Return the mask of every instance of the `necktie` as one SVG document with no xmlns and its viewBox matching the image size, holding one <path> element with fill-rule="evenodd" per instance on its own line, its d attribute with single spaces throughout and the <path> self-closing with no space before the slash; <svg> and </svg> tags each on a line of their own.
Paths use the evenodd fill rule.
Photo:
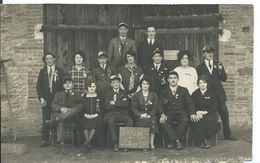
<svg viewBox="0 0 260 163">
<path fill-rule="evenodd" d="M 69 100 L 70 92 L 68 90 L 65 94 L 65 103 L 66 107 L 69 107 Z"/>
<path fill-rule="evenodd" d="M 49 80 L 51 83 L 51 79 L 53 72 L 52 68 L 50 66 L 49 75 Z"/>
<path fill-rule="evenodd" d="M 209 60 L 209 67 L 211 70 L 212 66 L 210 62 Z"/>
<path fill-rule="evenodd" d="M 152 46 L 152 40 L 150 40 L 149 45 Z"/>
<path fill-rule="evenodd" d="M 157 64 L 156 67 L 157 72 L 159 67 Z"/>
<path fill-rule="evenodd" d="M 128 90 L 131 91 L 133 88 L 134 90 L 134 82 L 135 78 L 134 73 L 134 69 L 133 68 L 129 68 L 129 70 L 131 74 L 129 78 L 129 86 Z"/>
<path fill-rule="evenodd" d="M 172 92 L 172 93 L 175 97 L 176 92 L 174 89 Z"/>
<path fill-rule="evenodd" d="M 118 100 L 117 99 L 117 95 L 118 91 L 117 90 L 113 93 L 115 93 L 114 96 L 114 101 Z"/>
</svg>

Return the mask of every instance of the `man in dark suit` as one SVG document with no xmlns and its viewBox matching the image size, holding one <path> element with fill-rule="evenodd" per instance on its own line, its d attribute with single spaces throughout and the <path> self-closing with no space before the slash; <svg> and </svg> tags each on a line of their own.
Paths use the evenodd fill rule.
<svg viewBox="0 0 260 163">
<path fill-rule="evenodd" d="M 178 85 L 178 79 L 179 81 L 178 73 L 174 71 L 169 72 L 168 80 L 169 86 L 168 86 L 162 90 L 159 97 L 158 108 L 159 113 L 160 117 L 160 122 L 171 141 L 170 148 L 174 145 L 171 144 L 176 144 L 176 149 L 178 150 L 182 149 L 182 144 L 180 140 L 183 139 L 186 128 L 190 119 L 195 122 L 199 119 L 198 118 L 195 114 L 195 110 L 193 102 L 187 89 Z M 175 131 L 173 128 L 171 123 L 175 121 L 179 122 Z"/>
<path fill-rule="evenodd" d="M 49 137 L 49 129 L 46 123 L 46 120 L 50 120 L 51 116 L 51 102 L 56 92 L 62 90 L 62 83 L 64 76 L 64 71 L 60 68 L 55 65 L 55 57 L 53 53 L 47 52 L 43 57 L 43 61 L 45 64 L 44 68 L 40 70 L 37 82 L 37 92 L 40 103 L 42 107 L 42 140 L 40 146 L 40 147 L 44 147 L 48 145 Z"/>
<path fill-rule="evenodd" d="M 133 126 L 133 121 L 129 115 L 128 112 L 130 108 L 130 102 L 128 98 L 127 94 L 124 90 L 120 89 L 121 80 L 119 76 L 115 75 L 112 75 L 110 79 L 112 88 L 106 93 L 105 102 L 105 111 L 104 120 L 107 125 L 107 129 L 110 135 L 112 143 L 113 143 L 113 149 L 114 153 L 119 151 L 118 144 L 118 137 L 116 131 L 116 123 L 125 123 L 125 126 L 129 127 Z M 125 152 L 128 149 L 124 149 Z"/>
<path fill-rule="evenodd" d="M 120 23 L 118 26 L 118 30 L 119 36 L 112 39 L 109 44 L 108 49 L 108 64 L 114 66 L 115 68 L 119 68 L 119 66 L 125 65 L 126 62 L 125 59 L 126 52 L 129 50 L 134 50 L 136 53 L 136 46 L 134 40 L 130 38 L 127 36 L 128 30 L 128 25 L 125 23 Z"/>
<path fill-rule="evenodd" d="M 160 49 L 160 52 L 164 58 L 163 49 L 163 47 L 161 43 L 157 40 L 155 36 L 156 36 L 156 27 L 154 26 L 148 26 L 147 25 L 146 30 L 147 39 L 139 43 L 137 49 L 137 53 L 138 59 L 137 57 L 138 63 L 138 65 L 142 67 L 143 68 L 147 65 L 149 65 L 153 63 L 152 56 L 153 56 L 153 52 L 157 49 Z"/>
<path fill-rule="evenodd" d="M 156 92 L 158 95 L 160 92 L 166 85 L 167 84 L 166 81 L 169 71 L 169 70 L 165 64 L 164 65 L 163 59 L 163 55 L 160 49 L 156 49 L 153 53 L 152 58 L 153 61 L 150 65 L 146 65 L 144 68 L 144 75 L 148 77 L 150 79 L 151 83 L 150 88 L 151 86 L 151 91 Z"/>
<path fill-rule="evenodd" d="M 214 58 L 214 53 L 213 55 L 214 50 L 213 48 L 209 46 L 205 46 L 202 51 L 203 51 L 203 55 L 205 59 L 201 64 L 197 66 L 196 70 L 199 78 L 202 74 L 208 77 L 210 81 L 210 85 L 212 89 L 213 89 L 217 96 L 218 102 L 218 111 L 222 121 L 223 127 L 223 129 L 224 139 L 229 140 L 235 140 L 234 136 L 233 138 L 232 136 L 230 127 L 229 122 L 229 113 L 226 104 L 227 99 L 224 88 L 223 87 L 222 82 L 224 82 L 227 80 L 227 76 L 224 68 L 221 62 L 215 61 Z"/>
<path fill-rule="evenodd" d="M 62 154 L 66 152 L 64 146 L 64 135 L 66 124 L 66 122 L 70 122 L 73 121 L 75 116 L 81 111 L 82 107 L 82 105 L 80 99 L 80 95 L 76 93 L 72 92 L 73 85 L 73 81 L 70 77 L 66 77 L 63 82 L 63 86 L 64 90 L 56 93 L 51 104 L 52 110 L 52 120 L 47 122 L 51 125 L 53 123 L 57 124 L 57 140 L 61 147 Z"/>
</svg>

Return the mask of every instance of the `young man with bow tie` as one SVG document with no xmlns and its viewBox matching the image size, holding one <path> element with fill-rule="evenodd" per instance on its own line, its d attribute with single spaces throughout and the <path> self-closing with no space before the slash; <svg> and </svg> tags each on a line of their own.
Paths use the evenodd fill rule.
<svg viewBox="0 0 260 163">
<path fill-rule="evenodd" d="M 125 123 L 125 126 L 129 127 L 133 126 L 133 121 L 129 115 L 130 103 L 130 101 L 127 94 L 125 90 L 120 89 L 121 79 L 118 75 L 115 75 L 110 77 L 111 89 L 106 93 L 105 102 L 105 111 L 104 120 L 106 125 L 107 123 L 107 129 L 109 133 L 113 145 L 113 149 L 114 153 L 119 151 L 118 143 L 118 139 L 117 132 L 116 134 L 117 128 L 116 123 Z M 128 149 L 124 149 L 125 152 Z"/>
<path fill-rule="evenodd" d="M 144 68 L 144 66 L 152 64 L 153 60 L 152 59 L 153 53 L 156 49 L 160 49 L 160 52 L 164 58 L 163 49 L 163 47 L 161 43 L 157 40 L 156 35 L 156 27 L 151 25 L 146 27 L 146 31 L 147 39 L 139 43 L 139 44 L 137 48 L 137 53 L 138 59 L 137 57 L 138 63 L 138 65 Z"/>
<path fill-rule="evenodd" d="M 211 87 L 211 88 L 215 93 L 217 95 L 218 103 L 218 107 L 217 109 L 221 118 L 222 122 L 223 128 L 224 139 L 229 140 L 237 140 L 233 137 L 232 136 L 231 131 L 229 123 L 229 113 L 226 104 L 227 99 L 225 91 L 223 87 L 222 82 L 226 82 L 227 80 L 227 75 L 225 71 L 224 67 L 222 63 L 214 60 L 214 51 L 215 51 L 212 47 L 208 46 L 205 46 L 202 51 L 203 52 L 204 60 L 201 64 L 197 66 L 196 70 L 197 70 L 198 77 L 204 75 L 209 78 L 209 83 Z"/>
<path fill-rule="evenodd" d="M 48 52 L 43 56 L 44 68 L 40 70 L 38 78 L 36 88 L 37 86 L 37 92 L 40 103 L 42 107 L 42 135 L 40 147 L 44 147 L 48 145 L 49 137 L 49 128 L 47 124 L 46 123 L 47 120 L 50 120 L 51 116 L 51 103 L 54 96 L 56 92 L 62 90 L 62 83 L 64 76 L 64 72 L 62 69 L 55 65 L 55 55 L 50 52 Z"/>
<path fill-rule="evenodd" d="M 119 36 L 112 39 L 109 44 L 108 49 L 108 63 L 116 68 L 119 68 L 119 66 L 125 65 L 126 61 L 124 60 L 125 58 L 126 53 L 128 50 L 132 50 L 136 52 L 136 46 L 134 40 L 130 38 L 127 36 L 128 32 L 128 25 L 125 23 L 120 23 L 118 26 L 118 32 Z"/>
<path fill-rule="evenodd" d="M 162 124 L 163 128 L 170 139 L 171 141 L 170 145 L 167 147 L 172 148 L 175 144 L 175 146 L 177 150 L 181 150 L 183 147 L 181 140 L 183 139 L 189 120 L 195 122 L 199 120 L 197 116 L 195 114 L 195 110 L 193 102 L 191 97 L 187 89 L 178 85 L 178 83 L 179 77 L 177 72 L 173 71 L 171 71 L 168 76 L 167 80 L 169 84 L 169 85 L 162 90 L 159 96 L 158 109 L 158 113 L 159 111 L 160 118 L 159 122 Z M 177 130 L 173 129 L 172 124 L 174 122 L 178 122 L 178 125 L 176 129 Z"/>
</svg>

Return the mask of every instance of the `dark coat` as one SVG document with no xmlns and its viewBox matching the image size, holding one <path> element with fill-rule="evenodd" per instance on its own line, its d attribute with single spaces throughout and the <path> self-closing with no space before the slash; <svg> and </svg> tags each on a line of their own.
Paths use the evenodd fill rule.
<svg viewBox="0 0 260 163">
<path fill-rule="evenodd" d="M 195 110 L 193 102 L 191 97 L 187 89 L 178 85 L 175 96 L 173 95 L 171 90 L 169 86 L 162 90 L 159 97 L 158 108 L 159 114 L 163 114 L 170 115 L 176 113 L 174 112 L 184 113 L 188 113 L 186 114 L 191 115 L 195 114 Z"/>
<path fill-rule="evenodd" d="M 221 101 L 225 102 L 227 99 L 225 91 L 222 84 L 222 80 L 224 83 L 227 79 L 227 75 L 223 66 L 222 70 L 220 70 L 217 69 L 218 63 L 219 62 L 215 61 L 213 63 L 213 71 L 211 75 L 210 73 L 205 63 L 206 62 L 203 62 L 199 65 L 198 65 L 196 69 L 197 71 L 198 77 L 202 76 L 200 75 L 205 75 L 209 78 L 209 82 L 210 86 L 214 91 L 216 94 L 219 101 Z"/>
<path fill-rule="evenodd" d="M 117 37 L 116 37 L 111 40 L 110 40 L 108 48 L 108 64 L 114 66 L 119 67 L 117 66 L 124 65 L 126 63 L 125 56 L 127 51 L 130 50 L 134 50 L 136 53 L 136 45 L 133 39 L 126 37 L 125 43 L 123 47 L 121 47 L 121 41 L 119 36 Z"/>
<path fill-rule="evenodd" d="M 151 91 L 156 92 L 158 95 L 161 90 L 162 90 L 165 85 L 166 84 L 162 85 L 161 82 L 163 78 L 167 83 L 167 79 L 169 71 L 169 70 L 165 64 L 163 62 L 161 65 L 158 72 L 157 70 L 156 70 L 154 65 L 152 62 L 152 64 L 145 66 L 144 71 L 145 76 L 149 78 L 150 82 L 150 85 Z"/>
<path fill-rule="evenodd" d="M 117 95 L 117 99 L 115 103 L 115 105 L 110 105 L 110 101 L 113 101 L 114 99 L 114 94 L 115 94 L 112 88 L 111 88 L 106 92 L 105 101 L 105 110 L 104 121 L 107 121 L 108 117 L 109 117 L 114 114 L 128 114 L 129 109 L 130 105 L 130 101 L 127 94 L 125 90 L 120 89 Z"/>
<path fill-rule="evenodd" d="M 149 65 L 153 63 L 152 59 L 152 55 L 154 51 L 158 48 L 162 51 L 162 55 L 164 56 L 163 51 L 163 47 L 161 43 L 156 39 L 155 38 L 154 44 L 150 45 L 148 44 L 147 39 L 146 40 L 139 43 L 137 49 L 137 53 L 138 59 L 137 57 L 138 63 L 138 65 L 142 67 L 147 66 L 145 65 Z"/>
<path fill-rule="evenodd" d="M 144 105 L 146 104 L 142 91 L 139 91 L 133 96 L 132 103 L 132 110 L 136 117 L 140 117 L 141 114 L 146 113 L 150 115 L 151 116 L 155 116 L 156 112 L 157 112 L 157 108 L 158 98 L 157 94 L 153 92 L 149 92 L 147 99 L 147 103 L 148 101 L 152 102 L 146 106 Z"/>
<path fill-rule="evenodd" d="M 40 70 L 38 78 L 36 87 L 39 100 L 42 96 L 50 105 L 52 98 L 49 96 L 53 96 L 56 92 L 61 91 L 63 88 L 63 81 L 65 74 L 64 76 L 64 71 L 60 68 L 56 66 L 55 68 L 57 72 L 58 76 L 58 77 L 56 81 L 57 82 L 53 81 L 52 91 L 52 95 L 50 93 L 49 87 L 49 83 L 47 67 L 46 65 L 44 68 Z"/>
<path fill-rule="evenodd" d="M 127 92 L 128 93 L 135 93 L 136 89 L 137 90 L 141 75 L 143 74 L 143 69 L 140 67 L 135 67 L 133 71 L 134 71 L 134 77 L 135 75 L 134 83 L 134 87 L 132 91 L 128 91 L 129 87 L 129 83 L 130 81 L 129 79 L 131 75 L 131 72 L 127 69 L 129 68 L 125 68 L 125 66 L 123 66 L 119 69 L 118 73 L 121 74 L 122 78 L 122 84 Z"/>
</svg>

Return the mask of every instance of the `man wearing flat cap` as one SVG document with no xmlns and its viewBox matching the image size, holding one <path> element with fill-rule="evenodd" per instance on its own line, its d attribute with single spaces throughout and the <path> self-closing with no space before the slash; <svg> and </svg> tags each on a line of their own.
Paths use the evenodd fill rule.
<svg viewBox="0 0 260 163">
<path fill-rule="evenodd" d="M 41 69 L 38 76 L 37 83 L 36 87 L 39 100 L 42 107 L 42 128 L 41 133 L 42 135 L 40 147 L 46 147 L 49 143 L 48 144 L 49 138 L 49 133 L 50 129 L 46 123 L 47 120 L 50 120 L 51 116 L 51 103 L 54 96 L 56 92 L 62 90 L 62 82 L 65 75 L 64 76 L 64 72 L 62 69 L 55 65 L 55 56 L 54 54 L 50 52 L 46 52 L 43 57 L 42 59 L 44 63 L 44 68 Z"/>
<path fill-rule="evenodd" d="M 229 140 L 237 140 L 233 137 L 232 136 L 231 131 L 229 123 L 229 113 L 225 102 L 227 101 L 227 97 L 224 89 L 222 83 L 227 81 L 227 75 L 224 68 L 223 64 L 221 62 L 214 60 L 214 52 L 215 50 L 210 46 L 204 46 L 202 50 L 204 58 L 204 60 L 201 64 L 197 66 L 196 70 L 197 70 L 198 77 L 204 75 L 208 77 L 210 86 L 211 88 L 215 93 L 217 97 L 218 101 L 218 111 L 222 121 L 224 139 Z"/>
<path fill-rule="evenodd" d="M 64 90 L 56 93 L 51 104 L 52 110 L 52 118 L 48 123 L 50 126 L 55 125 L 57 125 L 57 140 L 61 147 L 61 150 L 63 153 L 66 152 L 64 146 L 64 138 L 65 130 L 67 122 L 72 122 L 81 110 L 82 109 L 82 105 L 80 99 L 80 95 L 72 91 L 74 86 L 72 78 L 68 77 L 66 77 L 63 82 L 63 86 Z"/>
<path fill-rule="evenodd" d="M 152 63 L 144 67 L 144 72 L 145 76 L 146 76 L 150 79 L 151 83 L 151 91 L 156 92 L 158 95 L 162 89 L 166 86 L 167 77 L 169 72 L 169 68 L 164 64 L 163 59 L 163 55 L 162 51 L 158 48 L 153 52 L 152 57 Z"/>
<path fill-rule="evenodd" d="M 128 32 L 128 25 L 125 23 L 120 23 L 118 26 L 118 32 L 119 36 L 116 37 L 111 40 L 110 41 L 108 48 L 108 63 L 116 68 L 117 68 L 120 66 L 125 65 L 125 53 L 129 50 L 134 50 L 136 53 L 136 45 L 133 39 L 132 39 L 127 36 Z"/>
<path fill-rule="evenodd" d="M 120 89 L 121 79 L 118 75 L 114 75 L 110 77 L 110 80 L 111 88 L 107 91 L 105 99 L 105 111 L 104 120 L 113 145 L 113 151 L 115 152 L 119 151 L 118 144 L 118 137 L 116 131 L 117 131 L 117 127 L 116 123 L 125 123 L 125 126 L 129 127 L 133 126 L 133 121 L 129 115 L 130 103 L 130 101 L 127 94 L 124 90 Z M 125 148 L 124 151 L 128 151 Z"/>
</svg>

